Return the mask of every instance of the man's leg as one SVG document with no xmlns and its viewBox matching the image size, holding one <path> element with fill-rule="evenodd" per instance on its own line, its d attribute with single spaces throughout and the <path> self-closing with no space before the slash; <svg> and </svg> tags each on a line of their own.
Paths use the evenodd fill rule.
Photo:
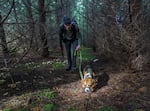
<svg viewBox="0 0 150 111">
<path fill-rule="evenodd" d="M 65 45 L 67 58 L 68 66 L 66 69 L 66 70 L 70 70 L 72 66 L 71 53 L 71 42 L 70 41 L 66 41 Z"/>
<path fill-rule="evenodd" d="M 73 70 L 76 69 L 76 63 L 77 53 L 76 49 L 78 45 L 78 40 L 76 40 L 73 42 L 72 49 L 72 68 Z"/>
</svg>

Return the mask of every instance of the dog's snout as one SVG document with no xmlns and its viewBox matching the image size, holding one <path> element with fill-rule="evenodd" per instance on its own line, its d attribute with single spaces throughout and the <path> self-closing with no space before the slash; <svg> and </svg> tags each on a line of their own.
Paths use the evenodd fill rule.
<svg viewBox="0 0 150 111">
<path fill-rule="evenodd" d="M 90 88 L 88 87 L 86 87 L 85 90 L 86 94 L 87 93 L 91 92 Z"/>
</svg>

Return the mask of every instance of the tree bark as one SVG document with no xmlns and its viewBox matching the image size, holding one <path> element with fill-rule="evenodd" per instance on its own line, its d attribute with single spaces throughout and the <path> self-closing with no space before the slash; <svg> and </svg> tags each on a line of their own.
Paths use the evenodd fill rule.
<svg viewBox="0 0 150 111">
<path fill-rule="evenodd" d="M 39 33 L 41 40 L 42 48 L 42 52 L 41 52 L 43 57 L 48 57 L 49 55 L 47 41 L 45 29 L 46 15 L 45 7 L 44 2 L 46 0 L 40 0 L 38 1 L 39 5 Z"/>
<path fill-rule="evenodd" d="M 1 23 L 2 21 L 2 17 L 0 13 L 0 37 L 1 43 L 3 54 L 5 57 L 9 54 L 8 51 L 9 53 L 6 40 L 5 32 L 3 27 L 3 23 Z"/>
</svg>

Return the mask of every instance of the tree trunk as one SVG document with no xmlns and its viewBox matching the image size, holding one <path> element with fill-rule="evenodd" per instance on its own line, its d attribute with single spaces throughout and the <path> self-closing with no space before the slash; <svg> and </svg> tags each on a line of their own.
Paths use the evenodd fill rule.
<svg viewBox="0 0 150 111">
<path fill-rule="evenodd" d="M 94 34 L 94 30 L 95 28 L 92 24 L 92 28 L 93 38 L 93 45 L 92 43 L 93 47 L 93 51 L 96 52 L 96 35 Z M 95 0 L 92 0 L 92 20 L 95 20 L 95 13 L 94 15 L 95 7 Z M 92 23 L 95 25 L 97 23 Z"/>
<path fill-rule="evenodd" d="M 142 2 L 142 0 L 129 0 L 129 7 L 130 11 L 129 9 L 130 13 L 130 20 L 131 22 L 135 20 L 136 16 L 139 12 L 141 8 Z"/>
<path fill-rule="evenodd" d="M 8 49 L 7 45 L 6 38 L 3 26 L 3 23 L 1 23 L 2 21 L 2 17 L 0 13 L 0 37 L 1 43 L 3 54 L 5 57 L 8 56 L 9 52 L 8 54 Z"/>
<path fill-rule="evenodd" d="M 33 16 L 32 11 L 31 4 L 31 0 L 23 0 L 24 5 L 26 6 L 27 16 L 27 17 L 29 21 L 30 35 L 30 40 L 29 47 L 32 48 L 33 48 L 33 40 L 35 33 L 35 29 Z"/>
<path fill-rule="evenodd" d="M 45 29 L 46 15 L 45 7 L 44 6 L 44 1 L 46 0 L 39 0 L 39 32 L 41 39 L 42 48 L 42 52 L 41 52 L 43 57 L 48 57 L 49 55 L 47 41 Z"/>
</svg>

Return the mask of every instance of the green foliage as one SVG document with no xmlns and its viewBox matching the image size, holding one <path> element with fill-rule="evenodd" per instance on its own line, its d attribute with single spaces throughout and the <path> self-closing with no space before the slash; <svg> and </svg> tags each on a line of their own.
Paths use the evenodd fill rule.
<svg viewBox="0 0 150 111">
<path fill-rule="evenodd" d="M 30 109 L 26 108 L 19 108 L 21 109 L 16 109 L 10 111 L 32 111 Z"/>
<path fill-rule="evenodd" d="M 93 51 L 92 48 L 87 48 L 83 47 L 81 50 L 82 58 L 84 60 L 91 60 L 95 58 L 93 55 Z"/>
<path fill-rule="evenodd" d="M 40 98 L 41 97 L 45 97 L 49 99 L 54 99 L 56 95 L 56 93 L 55 92 L 50 90 L 51 89 L 45 89 L 38 94 Z"/>
<path fill-rule="evenodd" d="M 30 70 L 31 70 L 42 67 L 49 66 L 47 67 L 52 66 L 52 68 L 57 69 L 61 68 L 65 66 L 65 63 L 60 61 L 44 61 L 40 63 L 32 62 L 27 63 L 23 64 L 19 64 L 14 67 L 19 68 L 24 68 Z"/>
<path fill-rule="evenodd" d="M 137 101 L 131 101 L 130 103 L 129 101 L 128 108 L 129 106 L 131 110 L 138 111 L 139 103 L 138 105 Z"/>
<path fill-rule="evenodd" d="M 115 108 L 110 106 L 105 106 L 101 108 L 99 108 L 95 111 L 119 111 Z"/>
<path fill-rule="evenodd" d="M 63 62 L 58 62 L 60 61 L 53 63 L 52 66 L 55 70 L 56 69 L 63 68 L 65 66 Z"/>
<path fill-rule="evenodd" d="M 55 108 L 54 104 L 48 103 L 50 104 L 46 104 L 43 109 L 45 110 L 43 111 L 51 111 L 55 110 L 56 106 Z"/>
<path fill-rule="evenodd" d="M 0 85 L 4 84 L 6 81 L 7 80 L 1 79 L 0 81 Z"/>
<path fill-rule="evenodd" d="M 54 50 L 52 48 L 48 48 L 49 53 L 50 52 Z"/>
<path fill-rule="evenodd" d="M 23 64 L 19 64 L 14 67 L 19 68 L 25 68 L 30 70 L 38 68 L 44 66 L 48 66 L 52 64 L 54 62 L 50 61 L 43 62 L 45 61 L 41 62 L 42 63 L 31 62 Z"/>
<path fill-rule="evenodd" d="M 137 110 L 133 110 L 136 111 L 145 111 L 142 109 L 135 109 Z"/>
<path fill-rule="evenodd" d="M 75 107 L 70 107 L 70 105 L 67 109 L 67 111 L 77 111 L 79 110 Z"/>
<path fill-rule="evenodd" d="M 0 74 L 0 78 L 7 79 L 5 78 L 10 77 L 10 73 L 6 72 L 1 72 Z M 1 80 L 1 82 L 2 82 L 2 81 Z"/>
<path fill-rule="evenodd" d="M 9 109 L 4 109 L 1 111 L 12 111 Z"/>
<path fill-rule="evenodd" d="M 18 109 L 13 109 L 9 110 L 11 109 L 5 109 L 1 111 L 32 111 L 28 108 L 20 108 Z"/>
<path fill-rule="evenodd" d="M 38 68 L 42 65 L 32 62 L 23 64 L 18 64 L 14 67 L 19 68 L 32 69 Z"/>
</svg>

